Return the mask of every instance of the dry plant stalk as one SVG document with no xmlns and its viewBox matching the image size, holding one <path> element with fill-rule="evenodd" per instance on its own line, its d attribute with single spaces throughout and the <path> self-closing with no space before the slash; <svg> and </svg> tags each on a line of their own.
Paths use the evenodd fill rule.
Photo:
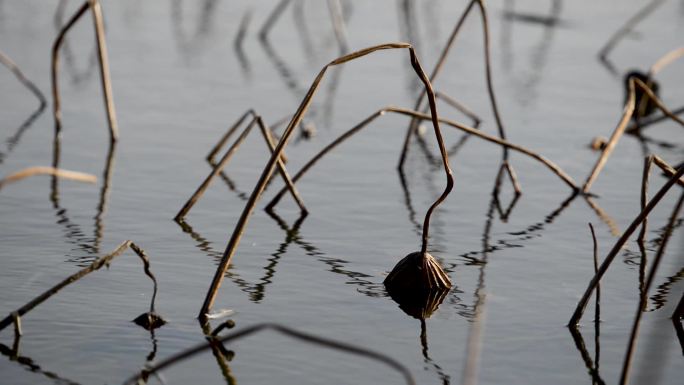
<svg viewBox="0 0 684 385">
<path fill-rule="evenodd" d="M 629 378 L 632 358 L 636 345 L 641 318 L 647 304 L 648 292 L 651 286 L 668 242 L 684 202 L 684 193 L 683 191 L 670 217 L 663 237 L 651 266 L 643 291 L 642 291 L 631 331 L 627 349 L 625 355 L 619 385 L 625 385 L 629 382 Z"/>
<path fill-rule="evenodd" d="M 120 255 L 130 247 L 143 262 L 145 274 L 153 280 L 154 286 L 154 290 L 151 302 L 150 313 L 154 313 L 154 303 L 157 291 L 157 283 L 155 278 L 149 269 L 149 259 L 142 249 L 141 249 L 131 241 L 127 240 L 122 243 L 112 252 L 95 260 L 92 264 L 71 275 L 56 285 L 30 301 L 20 308 L 12 312 L 6 317 L 0 321 L 0 331 L 13 323 L 17 318 L 23 316 L 37 306 L 57 293 L 66 286 L 105 266 L 109 266 L 113 259 Z"/>
<path fill-rule="evenodd" d="M 660 100 L 644 82 L 634 77 L 630 77 L 628 83 L 628 99 L 625 105 L 622 116 L 617 126 L 613 132 L 609 140 L 598 159 L 594 167 L 585 182 L 582 188 L 582 193 L 588 194 L 591 186 L 596 179 L 623 133 L 636 108 L 635 87 L 641 88 L 660 110 L 671 119 L 684 126 L 684 122 L 670 111 Z"/>
<path fill-rule="evenodd" d="M 432 82 L 439 72 L 454 41 L 462 25 L 474 4 L 478 5 L 481 15 L 483 31 L 485 71 L 488 94 L 490 101 L 500 139 L 506 140 L 506 136 L 504 126 L 499 111 L 494 89 L 491 68 L 491 55 L 489 25 L 486 7 L 483 0 L 472 0 L 469 4 L 456 25 L 448 41 L 436 66 L 430 81 Z M 516 174 L 508 161 L 508 150 L 504 147 L 504 168 L 509 175 L 516 195 L 520 194 L 521 190 Z M 416 133 L 417 127 L 416 121 L 412 121 L 407 132 L 398 167 L 402 170 L 411 136 Z M 422 102 L 423 94 L 416 104 L 417 111 Z"/>
<path fill-rule="evenodd" d="M 676 60 L 683 56 L 684 56 L 684 47 L 680 47 L 670 51 L 657 60 L 650 68 L 647 75 L 651 78 L 655 76 L 659 72 Z"/>
<path fill-rule="evenodd" d="M 645 158 L 642 178 L 641 199 L 641 209 L 644 210 L 648 197 L 648 188 L 650 172 L 653 164 L 656 164 L 668 177 L 672 177 L 676 172 L 676 170 L 657 155 L 650 155 Z M 640 233 L 638 237 L 638 242 L 644 243 L 644 241 L 647 230 L 647 218 L 644 219 Z M 677 182 L 680 186 L 684 187 L 684 179 L 680 178 Z"/>
<path fill-rule="evenodd" d="M 675 185 L 680 177 L 684 174 L 684 167 L 680 167 L 676 174 L 668 180 L 654 196 L 624 232 L 607 255 L 582 296 L 569 322 L 568 326 L 572 328 L 577 327 L 579 321 L 586 307 L 592 292 L 596 287 L 614 259 L 632 234 L 660 201 L 673 185 Z"/>
<path fill-rule="evenodd" d="M 50 175 L 59 178 L 66 179 L 93 184 L 97 182 L 97 177 L 94 175 L 80 172 L 45 166 L 35 166 L 33 167 L 25 168 L 2 179 L 0 179 L 0 190 L 6 185 L 30 177 L 38 175 Z"/>
<path fill-rule="evenodd" d="M 380 50 L 397 49 L 405 49 L 409 51 L 411 64 L 415 72 L 423 83 L 428 94 L 433 126 L 443 160 L 447 183 L 444 191 L 428 209 L 424 221 L 421 252 L 427 255 L 427 245 L 430 217 L 435 208 L 446 198 L 453 186 L 453 176 L 449 165 L 448 158 L 439 125 L 434 94 L 431 85 L 420 64 L 412 46 L 407 43 L 387 43 L 360 50 L 338 58 L 324 66 L 314 80 L 297 110 L 284 132 L 268 163 L 265 167 L 235 227 L 208 291 L 199 315 L 200 320 L 205 320 L 212 306 L 224 277 L 225 273 L 236 250 L 250 216 L 273 173 L 275 166 L 295 129 L 299 124 L 310 105 L 317 90 L 328 68 L 354 60 Z"/>
<path fill-rule="evenodd" d="M 43 94 L 37 86 L 27 78 L 15 62 L 1 51 L 0 52 L 0 62 L 10 70 L 20 82 L 32 92 L 38 99 L 40 103 L 40 109 L 42 110 L 46 104 L 46 100 Z"/>
<path fill-rule="evenodd" d="M 240 145 L 246 138 L 255 124 L 258 125 L 266 143 L 272 154 L 275 149 L 274 141 L 270 129 L 266 127 L 261 117 L 252 110 L 248 110 L 227 132 L 219 141 L 206 158 L 211 162 L 216 154 L 249 115 L 254 116 L 250 122 L 205 179 L 195 192 L 188 200 L 174 218 L 177 222 L 182 220 L 201 197 L 209 186 L 211 182 L 223 169 L 227 164 Z M 292 195 L 300 209 L 303 216 L 309 213 L 304 205 L 284 165 L 282 155 L 278 159 L 277 163 L 279 172 L 283 178 L 287 189 Z"/>
<path fill-rule="evenodd" d="M 325 147 L 317 154 L 310 159 L 294 176 L 292 180 L 295 183 L 324 156 L 346 140 L 363 129 L 379 117 L 389 113 L 394 113 L 407 116 L 418 121 L 423 120 L 430 120 L 432 116 L 411 110 L 397 107 L 388 106 L 375 112 L 355 126 L 344 133 Z M 520 146 L 487 134 L 479 130 L 445 118 L 438 118 L 439 122 L 462 131 L 466 133 L 525 155 L 539 162 L 548 168 L 574 191 L 578 191 L 579 189 L 574 180 L 558 166 L 554 163 L 546 158 L 522 146 Z M 276 206 L 287 191 L 282 188 L 267 205 L 267 209 L 271 209 Z"/>
<path fill-rule="evenodd" d="M 431 83 L 435 81 L 441 70 L 461 28 L 477 0 L 471 0 L 466 8 L 457 22 L 442 51 L 438 60 L 433 69 L 429 78 Z M 406 133 L 400 158 L 398 165 L 398 169 L 403 169 L 403 165 L 405 161 L 410 143 L 410 139 L 416 132 L 418 128 L 418 120 L 412 120 Z M 414 109 L 416 111 L 422 111 L 426 93 L 421 93 L 415 104 Z"/>
<path fill-rule="evenodd" d="M 118 127 L 115 108 L 112 93 L 108 58 L 105 37 L 104 25 L 101 8 L 98 0 L 86 0 L 62 29 L 54 43 L 52 49 L 52 63 L 51 67 L 52 83 L 53 105 L 53 113 L 55 121 L 56 137 L 61 136 L 61 101 L 59 93 L 58 75 L 59 61 L 59 50 L 67 33 L 71 28 L 83 15 L 86 11 L 90 10 L 93 17 L 94 27 L 97 39 L 98 55 L 100 67 L 100 74 L 105 105 L 108 121 L 110 133 L 110 141 L 115 142 L 118 138 Z"/>
<path fill-rule="evenodd" d="M 298 331 L 282 325 L 270 323 L 264 323 L 251 326 L 236 332 L 221 337 L 217 337 L 210 341 L 205 342 L 171 356 L 143 370 L 125 381 L 123 385 L 133 385 L 143 378 L 207 350 L 211 348 L 213 344 L 221 344 L 234 341 L 265 330 L 271 330 L 304 342 L 315 345 L 352 354 L 377 361 L 385 364 L 399 372 L 402 376 L 407 384 L 411 385 L 415 385 L 415 381 L 409 370 L 401 363 L 383 353 L 373 351 L 346 343 L 333 340 Z"/>
</svg>

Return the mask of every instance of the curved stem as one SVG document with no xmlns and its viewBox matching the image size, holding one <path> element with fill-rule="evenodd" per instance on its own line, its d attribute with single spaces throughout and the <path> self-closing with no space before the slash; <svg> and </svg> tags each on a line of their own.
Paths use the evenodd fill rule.
<svg viewBox="0 0 684 385">
<path fill-rule="evenodd" d="M 425 85 L 426 91 L 429 95 L 433 124 L 442 155 L 447 179 L 447 185 L 443 193 L 428 210 L 426 215 L 422 249 L 426 249 L 427 233 L 430 217 L 435 208 L 444 200 L 453 187 L 453 177 L 449 168 L 448 159 L 438 123 L 434 93 L 427 77 L 423 71 L 415 54 L 413 47 L 407 43 L 389 43 L 370 47 L 339 57 L 323 67 L 312 83 L 296 112 L 289 123 L 263 171 L 234 229 L 223 255 L 221 262 L 217 268 L 199 314 L 200 320 L 205 320 L 212 306 L 225 274 L 239 243 L 245 228 L 253 211 L 267 184 L 283 151 L 290 139 L 295 129 L 299 124 L 310 105 L 315 94 L 328 68 L 334 66 L 348 62 L 380 50 L 397 49 L 409 49 L 411 64 L 417 74 Z"/>
</svg>

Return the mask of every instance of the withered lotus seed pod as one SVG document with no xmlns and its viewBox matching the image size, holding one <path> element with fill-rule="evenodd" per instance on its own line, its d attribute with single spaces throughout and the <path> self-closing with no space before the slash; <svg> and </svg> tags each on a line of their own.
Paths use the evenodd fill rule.
<svg viewBox="0 0 684 385">
<path fill-rule="evenodd" d="M 147 330 L 153 330 L 162 326 L 167 323 L 162 317 L 155 312 L 146 312 L 135 318 L 132 322 L 142 327 Z"/>
<path fill-rule="evenodd" d="M 450 279 L 433 256 L 426 252 L 412 252 L 399 261 L 383 282 L 388 291 L 401 292 L 427 292 L 432 290 L 449 289 L 452 285 Z"/>
</svg>

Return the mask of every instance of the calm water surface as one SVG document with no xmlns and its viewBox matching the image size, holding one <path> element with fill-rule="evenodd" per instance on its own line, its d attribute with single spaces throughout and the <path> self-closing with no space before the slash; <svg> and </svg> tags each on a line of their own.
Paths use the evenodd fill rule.
<svg viewBox="0 0 684 385">
<path fill-rule="evenodd" d="M 100 94 L 91 19 L 81 20 L 69 36 L 62 54 L 63 116 L 62 167 L 99 175 L 98 185 L 61 181 L 54 197 L 48 177 L 34 177 L 0 190 L 0 311 L 5 315 L 128 238 L 147 250 L 159 283 L 157 310 L 170 322 L 152 335 L 129 321 L 148 309 L 152 286 L 136 257 L 128 251 L 110 266 L 71 285 L 24 317 L 19 362 L 5 355 L 0 361 L 1 384 L 119 384 L 151 360 L 155 362 L 205 340 L 196 316 L 231 231 L 268 156 L 258 134 L 249 137 L 226 169 L 231 185 L 218 178 L 186 219 L 193 231 L 184 231 L 171 219 L 211 169 L 204 156 L 227 128 L 251 107 L 271 124 L 293 113 L 320 67 L 340 54 L 325 2 L 292 2 L 271 32 L 268 45 L 259 42 L 258 31 L 277 1 L 103 1 L 114 94 L 122 137 L 112 154 L 111 177 L 106 187 L 102 177 L 107 164 L 108 132 Z M 427 338 L 421 343 L 421 322 L 405 314 L 385 293 L 381 280 L 401 257 L 419 248 L 423 213 L 444 187 L 444 175 L 429 159 L 438 154 L 431 135 L 426 135 L 427 153 L 414 143 L 405 168 L 406 189 L 395 169 L 408 119 L 388 114 L 332 153 L 297 184 L 311 215 L 300 222 L 297 207 L 288 196 L 277 209 L 277 220 L 257 208 L 250 222 L 215 306 L 235 310 L 236 329 L 271 321 L 386 353 L 408 367 L 420 384 L 460 383 L 467 357 L 466 348 L 479 296 L 483 295 L 479 384 L 592 384 L 585 360 L 565 325 L 593 272 L 591 239 L 587 223 L 595 224 L 602 259 L 637 213 L 643 156 L 653 152 L 675 165 L 684 157 L 681 127 L 665 122 L 648 130 L 646 145 L 632 137 L 623 137 L 593 189 L 602 217 L 581 197 L 569 200 L 570 190 L 543 166 L 514 152 L 511 159 L 524 191 L 507 218 L 494 209 L 492 195 L 502 150 L 473 137 L 451 158 L 456 188 L 432 219 L 430 249 L 446 268 L 455 286 L 426 324 Z M 542 153 L 582 182 L 598 156 L 586 146 L 595 135 L 608 136 L 619 120 L 624 95 L 621 74 L 635 68 L 645 70 L 664 53 L 680 45 L 684 30 L 684 4 L 665 2 L 609 55 L 618 74 L 612 74 L 595 56 L 610 35 L 641 6 L 641 1 L 575 2 L 526 0 L 490 4 L 494 77 L 500 108 L 510 140 Z M 167 383 L 398 384 L 402 376 L 384 366 L 358 357 L 306 345 L 269 331 L 226 346 L 234 353 L 227 372 L 209 352 L 162 372 Z M 411 107 L 419 90 L 405 51 L 383 51 L 329 72 L 305 120 L 318 128 L 313 139 L 295 138 L 287 150 L 289 171 L 296 171 L 323 146 L 378 109 L 388 105 Z M 467 1 L 386 1 L 345 1 L 347 39 L 352 50 L 390 41 L 412 41 L 426 69 L 431 68 Z M 669 318 L 683 291 L 683 232 L 677 227 L 654 282 L 633 366 L 633 383 L 682 384 L 682 348 Z M 639 294 L 641 254 L 635 241 L 629 241 L 602 282 L 599 339 L 596 335 L 593 300 L 580 328 L 589 357 L 606 383 L 616 383 Z M 57 30 L 79 6 L 76 2 L 0 1 L 0 50 L 11 56 L 47 96 L 50 89 L 49 52 Z M 48 108 L 22 130 L 22 125 L 37 108 L 37 102 L 5 68 L 0 70 L 0 176 L 52 161 L 53 121 Z M 472 14 L 435 88 L 461 101 L 482 117 L 482 131 L 497 133 L 486 93 L 479 14 Z M 684 99 L 682 61 L 658 74 L 663 102 L 675 109 Z M 656 209 L 650 222 L 648 253 L 652 257 L 677 198 L 675 189 Z M 240 51 L 234 45 L 242 18 L 251 17 Z M 440 102 L 441 115 L 471 124 L 467 118 Z M 458 143 L 462 134 L 443 126 L 448 146 Z M 504 184 L 500 201 L 505 207 L 513 196 L 510 184 Z M 0 343 L 11 348 L 13 336 L 10 328 L 0 333 Z M 275 179 L 260 208 L 283 183 Z M 556 19 L 553 24 L 530 21 L 529 15 Z M 652 191 L 665 181 L 655 175 Z"/>
</svg>

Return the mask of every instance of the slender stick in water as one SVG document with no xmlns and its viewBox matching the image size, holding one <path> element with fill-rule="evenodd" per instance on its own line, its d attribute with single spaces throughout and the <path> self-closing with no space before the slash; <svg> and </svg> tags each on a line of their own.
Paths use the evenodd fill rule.
<svg viewBox="0 0 684 385">
<path fill-rule="evenodd" d="M 651 267 L 645 285 L 644 289 L 640 297 L 632 327 L 628 344 L 625 355 L 619 385 L 626 385 L 629 381 L 630 370 L 633 355 L 636 345 L 640 323 L 642 315 L 646 308 L 647 302 L 647 296 L 662 258 L 676 222 L 679 216 L 680 211 L 684 202 L 684 192 L 683 192 L 672 213 L 655 257 L 651 264 Z"/>
<path fill-rule="evenodd" d="M 240 145 L 246 138 L 255 124 L 259 126 L 261 132 L 271 152 L 275 151 L 275 146 L 271 132 L 264 124 L 261 117 L 250 110 L 239 119 L 218 142 L 206 158 L 212 162 L 216 153 L 225 143 L 249 114 L 254 116 L 251 121 L 202 183 L 184 205 L 175 217 L 174 221 L 181 221 L 201 197 L 212 181 L 223 169 L 227 164 Z M 305 207 L 298 192 L 294 186 L 286 169 L 281 156 L 278 160 L 278 169 L 284 180 L 286 185 L 286 189 L 290 192 L 298 205 L 303 216 L 309 213 Z"/>
<path fill-rule="evenodd" d="M 647 204 L 646 206 L 632 222 L 615 244 L 600 266 L 597 273 L 595 274 L 581 298 L 569 322 L 569 327 L 576 327 L 583 314 L 592 292 L 596 287 L 614 259 L 632 234 L 660 201 L 673 185 L 677 183 L 678 179 L 684 174 L 684 166 L 679 168 L 676 174 L 668 180 Z"/>
<path fill-rule="evenodd" d="M 432 71 L 429 79 L 431 83 L 435 81 L 441 70 L 461 28 L 477 0 L 471 0 L 459 19 L 456 24 L 440 55 L 440 56 Z M 410 144 L 410 140 L 415 133 L 418 127 L 418 120 L 412 120 L 406 132 L 398 166 L 399 169 L 402 169 L 407 155 Z M 426 93 L 421 93 L 415 104 L 414 109 L 416 111 L 421 111 L 425 99 Z"/>
<path fill-rule="evenodd" d="M 118 138 L 118 127 L 115 108 L 112 93 L 108 58 L 105 37 L 104 25 L 101 8 L 98 0 L 86 0 L 62 29 L 59 33 L 57 38 L 53 44 L 52 51 L 52 63 L 51 67 L 52 81 L 53 107 L 53 113 L 55 121 L 55 134 L 58 138 L 61 134 L 61 101 L 59 93 L 58 75 L 59 61 L 59 50 L 65 38 L 66 34 L 83 15 L 86 11 L 90 10 L 93 17 L 94 27 L 97 41 L 101 80 L 110 133 L 110 141 L 115 142 Z"/>
<path fill-rule="evenodd" d="M 99 258 L 88 266 L 73 274 L 16 310 L 0 321 L 0 330 L 1 330 L 14 323 L 16 318 L 23 316 L 37 306 L 57 293 L 66 286 L 105 266 L 109 266 L 113 259 L 120 255 L 130 247 L 140 258 L 144 264 L 145 274 L 149 276 L 153 281 L 154 285 L 154 290 L 151 302 L 150 312 L 154 313 L 154 301 L 156 296 L 157 288 L 156 280 L 149 269 L 149 260 L 146 254 L 129 239 L 120 244 L 115 250 L 108 254 Z"/>
<path fill-rule="evenodd" d="M 405 49 L 409 51 L 411 64 L 414 70 L 423 83 L 427 92 L 431 109 L 431 118 L 443 160 L 447 183 L 443 192 L 429 208 L 426 213 L 424 222 L 421 251 L 423 255 L 427 255 L 427 245 L 430 217 L 435 208 L 447 197 L 453 186 L 453 177 L 449 164 L 439 124 L 434 94 L 431 85 L 420 64 L 412 46 L 407 43 L 389 43 L 366 48 L 335 59 L 321 69 L 311 85 L 300 105 L 284 132 L 269 161 L 263 171 L 235 227 L 208 291 L 199 314 L 200 320 L 205 320 L 213 304 L 225 274 L 241 238 L 248 221 L 275 168 L 275 166 L 295 129 L 299 124 L 310 105 L 317 90 L 328 68 L 354 60 L 380 50 L 397 49 Z"/>
<path fill-rule="evenodd" d="M 30 177 L 38 175 L 50 175 L 59 178 L 66 179 L 93 184 L 97 182 L 97 178 L 95 175 L 51 167 L 41 166 L 35 166 L 33 167 L 25 168 L 2 179 L 0 179 L 0 189 L 2 189 L 5 185 Z"/>
<path fill-rule="evenodd" d="M 579 189 L 574 180 L 557 165 L 543 156 L 522 146 L 505 141 L 474 128 L 470 127 L 449 119 L 439 118 L 439 122 L 484 140 L 512 150 L 528 156 L 544 165 L 556 175 L 574 191 L 578 191 Z M 325 147 L 302 167 L 293 178 L 294 184 L 311 168 L 323 157 L 346 140 L 366 127 L 376 119 L 388 113 L 394 113 L 407 116 L 418 121 L 425 120 L 430 120 L 432 116 L 411 110 L 398 107 L 389 106 L 375 112 L 358 124 L 341 135 L 336 139 Z M 282 188 L 267 205 L 267 210 L 275 207 L 287 191 Z"/>
<path fill-rule="evenodd" d="M 635 87 L 641 88 L 660 110 L 671 119 L 684 126 L 684 121 L 672 113 L 660 100 L 644 82 L 634 77 L 630 77 L 628 81 L 628 99 L 625 105 L 621 119 L 611 136 L 609 140 L 598 159 L 594 167 L 587 178 L 582 188 L 582 192 L 587 194 L 591 186 L 598 176 L 617 143 L 624 132 L 628 122 L 632 118 L 636 105 L 636 96 Z"/>
</svg>

